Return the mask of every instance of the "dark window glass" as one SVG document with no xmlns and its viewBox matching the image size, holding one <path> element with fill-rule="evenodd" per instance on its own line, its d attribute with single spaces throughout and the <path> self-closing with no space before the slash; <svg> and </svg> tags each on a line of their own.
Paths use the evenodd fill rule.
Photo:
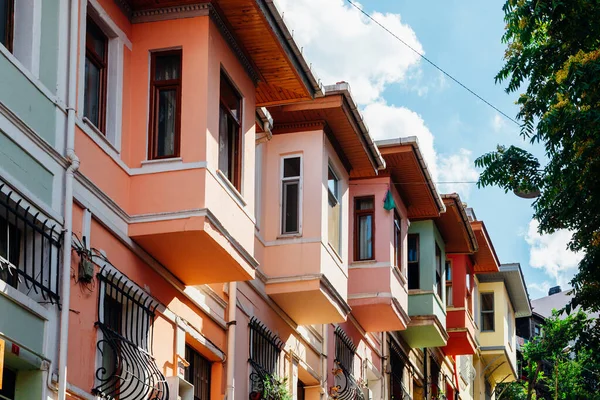
<svg viewBox="0 0 600 400">
<path fill-rule="evenodd" d="M 282 198 L 282 234 L 298 233 L 299 229 L 300 203 L 299 204 L 300 189 L 301 161 L 300 157 L 283 158 Z"/>
<path fill-rule="evenodd" d="M 373 241 L 374 235 L 374 197 L 372 196 L 355 199 L 355 258 L 357 261 L 362 260 L 369 260 L 374 258 L 374 245 Z"/>
<path fill-rule="evenodd" d="M 105 133 L 106 103 L 107 73 L 107 54 L 108 38 L 91 18 L 87 18 L 86 27 L 86 47 L 85 70 L 84 95 L 84 116 L 102 132 Z"/>
<path fill-rule="evenodd" d="M 443 275 L 442 268 L 442 256 L 441 251 L 436 242 L 436 279 L 435 281 L 436 291 L 441 300 L 442 296 L 442 279 Z"/>
<path fill-rule="evenodd" d="M 188 345 L 185 346 L 185 357 L 189 365 L 185 370 L 185 380 L 194 385 L 194 400 L 210 400 L 211 366 L 210 361 L 203 357 L 194 349 Z"/>
<path fill-rule="evenodd" d="M 481 325 L 482 323 L 481 331 L 494 331 L 494 293 L 481 293 Z"/>
<path fill-rule="evenodd" d="M 0 399 L 7 400 L 15 400 L 16 390 L 16 379 L 17 373 L 10 369 L 5 366 L 2 373 L 2 386 L 0 389 Z"/>
<path fill-rule="evenodd" d="M 12 52 L 13 37 L 14 27 L 14 0 L 0 0 L 0 43 L 5 46 L 8 50 Z"/>
<path fill-rule="evenodd" d="M 419 263 L 419 234 L 409 234 L 408 237 L 408 289 L 420 289 Z"/>
<path fill-rule="evenodd" d="M 224 73 L 221 73 L 220 88 L 220 110 L 219 143 L 219 168 L 222 172 L 238 191 L 241 189 L 242 138 L 241 125 L 241 97 Z"/>
<path fill-rule="evenodd" d="M 18 281 L 18 276 L 17 269 L 19 267 L 21 248 L 21 233 L 15 225 L 7 221 L 4 217 L 0 217 L 0 256 L 1 258 L 10 262 L 11 266 L 9 268 L 4 262 L 0 262 L 0 280 L 4 281 L 13 287 L 17 289 Z"/>
<path fill-rule="evenodd" d="M 397 212 L 394 209 L 394 260 L 395 264 L 398 268 L 402 269 L 402 265 L 401 258 L 402 253 L 401 248 L 402 248 L 401 227 L 401 219 Z"/>
<path fill-rule="evenodd" d="M 452 265 L 451 261 L 447 260 L 446 259 L 445 268 L 446 291 L 446 305 L 448 306 L 452 306 L 453 304 L 452 277 Z"/>
<path fill-rule="evenodd" d="M 305 385 L 299 378 L 297 381 L 297 395 L 296 400 L 305 400 Z"/>
<path fill-rule="evenodd" d="M 181 49 L 172 51 L 158 52 L 152 53 L 151 68 L 150 118 L 149 159 L 155 159 L 166 158 L 179 156 L 180 152 L 181 76 L 182 54 Z"/>
</svg>

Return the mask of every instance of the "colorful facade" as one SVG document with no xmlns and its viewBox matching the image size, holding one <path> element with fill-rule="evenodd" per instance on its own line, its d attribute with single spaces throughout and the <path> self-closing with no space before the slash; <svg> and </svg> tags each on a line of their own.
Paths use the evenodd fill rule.
<svg viewBox="0 0 600 400">
<path fill-rule="evenodd" d="M 4 35 L 0 37 L 0 322 L 1 377 L 0 398 L 12 400 L 77 398 L 219 400 L 274 398 L 273 390 L 285 388 L 293 399 L 475 399 L 491 397 L 495 383 L 514 378 L 515 317 L 527 315 L 529 304 L 518 267 L 500 265 L 485 227 L 455 194 L 439 195 L 414 137 L 374 142 L 345 81 L 322 87 L 297 47 L 272 0 L 167 1 L 123 0 L 0 1 Z"/>
</svg>

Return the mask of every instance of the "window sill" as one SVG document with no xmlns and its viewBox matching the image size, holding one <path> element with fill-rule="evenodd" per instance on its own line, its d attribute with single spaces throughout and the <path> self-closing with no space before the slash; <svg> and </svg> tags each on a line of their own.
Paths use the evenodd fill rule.
<svg viewBox="0 0 600 400">
<path fill-rule="evenodd" d="M 299 233 L 295 233 L 283 234 L 278 235 L 276 239 L 278 240 L 283 239 L 289 239 L 300 238 L 302 237 L 302 233 L 300 231 Z"/>
<path fill-rule="evenodd" d="M 216 173 L 217 179 L 230 195 L 240 204 L 243 209 L 247 204 L 244 200 L 242 195 L 229 180 L 225 174 L 221 170 L 217 170 Z"/>
<path fill-rule="evenodd" d="M 178 163 L 182 162 L 182 158 L 180 157 L 174 157 L 170 158 L 166 158 L 158 159 L 147 160 L 141 161 L 142 166 L 147 165 L 165 164 Z"/>
<path fill-rule="evenodd" d="M 327 245 L 328 247 L 335 256 L 339 262 L 339 263 L 343 264 L 343 260 L 342 258 L 334 247 L 328 242 Z"/>
<path fill-rule="evenodd" d="M 83 117 L 82 120 L 83 124 L 82 125 L 83 131 L 89 135 L 96 143 L 102 145 L 103 144 L 107 145 L 110 149 L 116 153 L 117 157 L 120 155 L 120 150 L 97 128 L 87 117 Z"/>
</svg>

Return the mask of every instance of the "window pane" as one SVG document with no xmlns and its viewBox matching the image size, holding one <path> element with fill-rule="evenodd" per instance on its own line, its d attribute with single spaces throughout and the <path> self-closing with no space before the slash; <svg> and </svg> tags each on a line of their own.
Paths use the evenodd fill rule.
<svg viewBox="0 0 600 400">
<path fill-rule="evenodd" d="M 299 184 L 296 180 L 295 182 L 283 182 L 283 233 L 295 233 L 299 231 L 299 223 L 298 219 L 299 213 Z"/>
<path fill-rule="evenodd" d="M 228 131 L 228 120 L 226 111 L 222 108 L 220 108 L 219 131 L 219 169 L 227 176 L 229 176 L 229 162 L 228 158 L 229 154 L 229 142 L 227 133 Z"/>
<path fill-rule="evenodd" d="M 408 235 L 408 262 L 416 262 L 419 260 L 418 247 L 418 235 L 416 235 L 410 234 L 412 235 Z"/>
<path fill-rule="evenodd" d="M 99 125 L 99 113 L 100 91 L 101 78 L 100 77 L 100 70 L 90 59 L 86 57 L 85 66 L 84 109 L 84 116 L 87 117 L 97 128 Z"/>
<path fill-rule="evenodd" d="M 356 210 L 372 210 L 374 207 L 374 200 L 371 196 L 371 198 L 365 198 L 357 199 L 356 202 Z"/>
<path fill-rule="evenodd" d="M 17 374 L 6 366 L 5 366 L 2 373 L 2 387 L 0 390 L 0 399 L 7 399 L 11 400 L 15 399 L 16 391 L 16 380 Z"/>
<path fill-rule="evenodd" d="M 420 287 L 419 276 L 419 264 L 417 263 L 409 263 L 408 268 L 408 289 L 419 289 Z"/>
<path fill-rule="evenodd" d="M 94 21 L 88 18 L 86 28 L 86 46 L 92 50 L 97 55 L 100 60 L 104 61 L 106 55 L 106 51 L 107 37 L 102 31 L 94 22 Z"/>
<path fill-rule="evenodd" d="M 492 312 L 482 312 L 482 330 L 485 331 L 489 331 L 494 330 L 494 313 Z"/>
<path fill-rule="evenodd" d="M 157 126 L 158 130 L 157 141 L 157 156 L 160 157 L 171 156 L 175 154 L 175 137 L 176 125 L 177 103 L 177 89 L 169 89 L 167 90 L 158 90 L 158 117 Z"/>
<path fill-rule="evenodd" d="M 335 204 L 331 204 L 331 201 L 328 208 L 328 236 L 329 242 L 336 251 L 340 254 L 341 242 L 340 244 L 341 236 L 340 232 L 341 226 L 341 206 L 339 202 Z"/>
<path fill-rule="evenodd" d="M 155 61 L 155 71 L 154 80 L 157 81 L 171 80 L 180 78 L 181 62 L 181 54 L 170 54 L 168 55 L 162 55 L 156 56 Z"/>
<path fill-rule="evenodd" d="M 14 0 L 0 0 L 0 43 L 5 46 L 7 45 L 7 40 L 8 38 L 7 31 L 10 25 L 11 12 L 10 8 L 11 4 L 10 3 Z"/>
<path fill-rule="evenodd" d="M 494 309 L 494 297 L 493 293 L 485 293 L 481 294 L 481 310 L 484 311 L 493 311 Z"/>
<path fill-rule="evenodd" d="M 283 164 L 284 162 L 283 169 L 283 176 L 287 178 L 288 177 L 299 177 L 300 175 L 301 160 L 300 157 L 295 157 L 291 158 L 285 158 Z"/>
<path fill-rule="evenodd" d="M 328 187 L 329 191 L 333 197 L 337 200 L 339 200 L 338 195 L 338 179 L 335 174 L 330 167 L 328 170 Z"/>
<path fill-rule="evenodd" d="M 373 257 L 372 228 L 372 215 L 364 215 L 359 217 L 358 221 L 359 251 L 359 259 L 363 260 L 367 259 L 371 259 Z"/>
<path fill-rule="evenodd" d="M 210 400 L 210 379 L 211 365 L 210 361 L 201 356 L 197 351 L 186 344 L 185 351 L 185 357 L 189 364 L 189 365 L 185 370 L 184 378 L 194 386 L 194 400 Z"/>
<path fill-rule="evenodd" d="M 452 292 L 452 285 L 446 285 L 446 296 L 447 302 L 445 303 L 449 306 L 453 305 Z"/>
<path fill-rule="evenodd" d="M 445 273 L 446 271 L 445 276 L 446 281 L 451 281 L 452 279 L 452 264 L 448 261 L 446 262 Z"/>
<path fill-rule="evenodd" d="M 227 107 L 235 119 L 238 121 L 240 120 L 241 104 L 241 97 L 225 75 L 221 74 L 220 85 L 220 99 L 223 104 Z"/>
<path fill-rule="evenodd" d="M 228 159 L 227 177 L 234 186 L 239 189 L 236 175 L 238 168 L 238 163 L 239 141 L 238 139 L 239 131 L 237 123 L 233 120 L 231 116 L 226 115 L 227 125 L 227 135 L 226 139 L 228 143 L 228 148 L 227 161 Z"/>
</svg>

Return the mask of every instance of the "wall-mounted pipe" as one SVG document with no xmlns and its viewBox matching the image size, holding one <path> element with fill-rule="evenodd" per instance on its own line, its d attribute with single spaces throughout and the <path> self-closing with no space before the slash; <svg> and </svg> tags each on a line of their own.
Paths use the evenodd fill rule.
<svg viewBox="0 0 600 400">
<path fill-rule="evenodd" d="M 70 4 L 69 33 L 69 44 L 68 55 L 69 59 L 68 76 L 66 151 L 66 157 L 69 164 L 65 173 L 64 210 L 63 249 L 62 260 L 61 302 L 59 352 L 58 373 L 59 377 L 58 392 L 58 400 L 65 400 L 67 388 L 67 361 L 70 295 L 70 275 L 72 231 L 73 197 L 73 187 L 74 175 L 79 167 L 79 160 L 75 152 L 75 116 L 77 73 L 78 41 L 78 28 L 79 0 L 71 0 Z"/>
<path fill-rule="evenodd" d="M 235 362 L 235 342 L 236 322 L 237 300 L 237 282 L 232 282 L 229 284 L 228 303 L 228 319 L 227 324 L 228 328 L 227 337 L 227 341 L 226 376 L 226 396 L 225 400 L 234 400 L 235 390 L 234 382 Z"/>
</svg>

